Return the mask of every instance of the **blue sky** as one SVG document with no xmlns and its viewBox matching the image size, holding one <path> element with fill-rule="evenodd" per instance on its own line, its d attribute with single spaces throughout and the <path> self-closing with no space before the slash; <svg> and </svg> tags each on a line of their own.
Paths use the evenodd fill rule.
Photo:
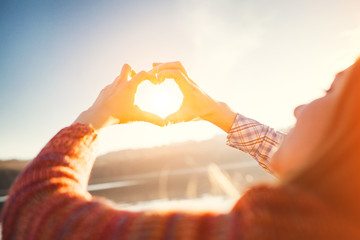
<svg viewBox="0 0 360 240">
<path fill-rule="evenodd" d="M 57 131 L 73 122 L 81 111 L 89 107 L 101 89 L 115 78 L 124 63 L 129 63 L 137 71 L 150 69 L 152 62 L 181 60 L 189 74 L 210 96 L 226 102 L 236 111 L 278 128 L 291 126 L 294 122 L 292 114 L 293 108 L 322 94 L 331 82 L 335 73 L 350 64 L 360 53 L 360 2 L 356 0 L 328 0 L 280 1 L 220 0 L 198 1 L 194 0 L 120 1 L 0 1 L 0 159 L 18 158 L 31 159 Z M 117 149 L 147 147 L 188 140 L 202 140 L 221 133 L 220 129 L 203 122 L 196 122 L 161 128 L 144 123 L 138 123 L 113 127 L 104 132 L 101 137 L 100 154 Z"/>
</svg>

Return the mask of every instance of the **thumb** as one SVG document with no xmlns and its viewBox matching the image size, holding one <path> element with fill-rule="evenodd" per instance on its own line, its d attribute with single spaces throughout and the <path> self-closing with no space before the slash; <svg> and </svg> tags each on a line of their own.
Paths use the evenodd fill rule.
<svg viewBox="0 0 360 240">
<path fill-rule="evenodd" d="M 138 121 L 142 121 L 151 123 L 161 127 L 165 126 L 165 120 L 159 116 L 155 114 L 145 111 L 141 110 L 138 106 L 135 106 L 137 110 Z"/>
<path fill-rule="evenodd" d="M 180 110 L 176 112 L 169 115 L 165 118 L 165 122 L 167 125 L 170 124 L 174 124 L 188 121 L 184 118 L 184 116 L 183 111 Z"/>
</svg>

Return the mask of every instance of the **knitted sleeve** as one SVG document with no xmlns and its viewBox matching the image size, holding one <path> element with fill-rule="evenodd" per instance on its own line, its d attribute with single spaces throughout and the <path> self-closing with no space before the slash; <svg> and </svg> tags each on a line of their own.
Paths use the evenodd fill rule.
<svg viewBox="0 0 360 240">
<path fill-rule="evenodd" d="M 21 174 L 15 182 L 11 189 L 1 217 L 2 221 L 3 240 L 14 239 L 152 239 L 239 239 L 239 234 L 242 233 L 239 214 L 199 213 L 171 212 L 162 213 L 152 212 L 132 212 L 115 209 L 108 201 L 100 200 L 92 197 L 86 190 L 89 176 L 94 160 L 94 148 L 97 136 L 94 130 L 90 126 L 78 123 L 61 130 L 44 148 L 39 154 Z"/>
</svg>

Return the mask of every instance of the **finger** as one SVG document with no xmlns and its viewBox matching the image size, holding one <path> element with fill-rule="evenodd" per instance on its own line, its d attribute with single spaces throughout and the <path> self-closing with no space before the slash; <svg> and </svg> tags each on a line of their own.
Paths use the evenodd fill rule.
<svg viewBox="0 0 360 240">
<path fill-rule="evenodd" d="M 135 106 L 137 110 L 139 118 L 138 120 L 141 121 L 148 122 L 162 127 L 165 126 L 165 120 L 161 118 L 161 117 L 157 115 L 146 111 L 142 111 L 138 106 Z"/>
<path fill-rule="evenodd" d="M 188 81 L 188 78 L 184 75 L 182 71 L 178 70 L 163 70 L 159 72 L 157 78 L 158 82 L 161 83 L 166 79 L 168 78 L 172 79 L 176 82 L 183 94 L 191 87 L 192 83 Z"/>
<path fill-rule="evenodd" d="M 153 74 L 156 78 L 157 79 L 153 82 L 151 83 L 156 84 L 160 84 L 160 83 L 157 78 L 158 71 L 159 71 L 157 66 L 154 66 L 153 69 L 152 69 L 149 71 L 148 72 L 149 74 Z"/>
<path fill-rule="evenodd" d="M 156 62 L 152 64 L 153 68 L 154 69 L 150 70 L 150 72 L 155 74 L 156 76 L 157 74 L 159 71 L 159 70 L 158 66 L 162 64 L 163 63 Z"/>
<path fill-rule="evenodd" d="M 153 68 L 164 63 L 156 62 L 155 62 L 152 64 Z"/>
<path fill-rule="evenodd" d="M 138 85 L 144 81 L 147 80 L 151 81 L 152 83 L 156 83 L 157 79 L 156 80 L 155 74 L 151 74 L 151 73 L 144 71 L 142 71 L 137 74 L 130 80 L 129 81 L 129 87 L 133 88 L 137 88 Z"/>
<path fill-rule="evenodd" d="M 131 68 L 130 78 L 133 78 L 136 74 L 136 72 L 132 69 Z"/>
<path fill-rule="evenodd" d="M 179 123 L 184 122 L 197 121 L 202 120 L 202 118 L 198 116 L 194 116 L 187 114 L 186 115 L 186 111 L 180 110 L 179 111 L 172 114 L 171 114 L 164 119 L 166 125 Z"/>
<path fill-rule="evenodd" d="M 155 67 L 153 69 L 155 73 L 159 73 L 157 72 L 167 69 L 177 69 L 183 72 L 186 77 L 187 77 L 189 82 L 194 83 L 192 84 L 197 85 L 188 75 L 185 69 L 179 60 L 175 62 L 161 63 L 162 64 L 157 63 L 154 63 L 153 66 L 155 65 Z M 161 83 L 160 81 L 159 84 Z"/>
<path fill-rule="evenodd" d="M 181 71 L 188 77 L 188 75 L 185 69 L 181 63 L 180 61 L 176 61 L 174 62 L 169 62 L 156 65 L 156 66 L 158 69 L 158 71 L 160 71 L 168 69 L 177 69 Z"/>
<path fill-rule="evenodd" d="M 152 64 L 153 68 L 153 69 L 150 70 L 149 73 L 154 74 L 157 78 L 157 75 L 159 71 L 159 70 L 158 66 L 162 64 L 163 63 L 154 63 Z M 162 82 L 157 81 L 155 82 L 152 83 L 154 84 L 159 84 Z"/>
<path fill-rule="evenodd" d="M 186 121 L 184 117 L 184 115 L 180 109 L 179 111 L 178 111 L 167 116 L 164 120 L 166 125 L 179 123 L 183 122 L 187 122 Z"/>
<path fill-rule="evenodd" d="M 129 77 L 131 74 L 133 70 L 132 69 L 130 65 L 128 64 L 124 64 L 123 66 L 120 74 L 114 81 L 115 84 L 118 84 L 122 82 L 128 81 Z"/>
</svg>

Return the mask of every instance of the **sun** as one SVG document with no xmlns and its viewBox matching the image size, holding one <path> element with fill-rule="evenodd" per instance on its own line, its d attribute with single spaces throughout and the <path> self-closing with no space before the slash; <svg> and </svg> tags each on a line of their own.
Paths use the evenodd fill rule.
<svg viewBox="0 0 360 240">
<path fill-rule="evenodd" d="M 139 85 L 135 97 L 135 104 L 139 106 L 142 110 L 146 111 L 151 112 L 158 115 L 163 118 L 164 118 L 170 114 L 175 112 L 180 108 L 183 98 L 182 94 L 174 80 L 170 79 L 166 79 L 162 84 L 158 85 L 154 85 L 148 81 L 145 82 Z"/>
</svg>

